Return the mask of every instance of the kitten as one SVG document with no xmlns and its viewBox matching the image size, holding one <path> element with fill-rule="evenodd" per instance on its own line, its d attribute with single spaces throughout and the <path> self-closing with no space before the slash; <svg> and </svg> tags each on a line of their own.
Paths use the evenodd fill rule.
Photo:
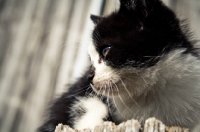
<svg viewBox="0 0 200 132">
<path fill-rule="evenodd" d="M 89 46 L 88 50 L 91 60 L 91 66 L 85 74 L 77 82 L 70 86 L 69 91 L 65 93 L 54 102 L 50 110 L 49 118 L 43 126 L 38 130 L 41 132 L 53 132 L 58 123 L 66 124 L 77 129 L 83 129 L 88 127 L 93 128 L 97 125 L 99 125 L 104 121 L 112 121 L 117 124 L 121 122 L 133 118 L 144 124 L 144 121 L 150 117 L 154 117 L 160 120 L 165 124 L 169 126 L 178 126 L 190 128 L 192 131 L 199 124 L 200 120 L 200 67 L 199 52 L 192 42 L 188 40 L 187 33 L 181 28 L 181 24 L 174 13 L 159 0 L 120 0 L 120 9 L 105 17 L 101 17 L 92 15 L 91 18 L 96 25 L 92 35 L 93 41 Z"/>
</svg>

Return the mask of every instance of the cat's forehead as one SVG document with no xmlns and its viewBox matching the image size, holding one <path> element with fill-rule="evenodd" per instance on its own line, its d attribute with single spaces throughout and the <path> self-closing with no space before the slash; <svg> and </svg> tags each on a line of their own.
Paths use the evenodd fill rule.
<svg viewBox="0 0 200 132">
<path fill-rule="evenodd" d="M 114 41 L 118 39 L 119 39 L 119 37 L 127 36 L 129 32 L 132 32 L 137 31 L 137 28 L 140 22 L 139 21 L 135 15 L 134 17 L 134 13 L 132 17 L 125 15 L 117 13 L 114 13 L 109 16 L 103 18 L 96 26 L 93 32 L 93 39 L 95 39 L 95 41 L 100 41 L 98 40 L 105 41 Z"/>
<path fill-rule="evenodd" d="M 135 17 L 133 13 L 131 16 L 130 16 L 118 13 L 114 13 L 111 15 L 103 18 L 101 22 L 97 25 L 97 30 L 98 28 L 99 32 L 104 31 L 104 29 L 109 30 L 109 29 L 114 30 L 127 30 L 129 29 L 130 31 L 130 28 L 136 26 L 136 25 L 138 22 L 139 21 L 136 16 Z"/>
</svg>

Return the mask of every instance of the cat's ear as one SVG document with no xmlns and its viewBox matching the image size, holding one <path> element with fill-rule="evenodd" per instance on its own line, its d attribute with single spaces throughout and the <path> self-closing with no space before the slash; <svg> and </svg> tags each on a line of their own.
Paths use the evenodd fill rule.
<svg viewBox="0 0 200 132">
<path fill-rule="evenodd" d="M 120 0 L 120 10 L 121 12 L 128 11 L 134 11 L 138 13 L 140 17 L 141 16 L 143 18 L 148 17 L 146 16 L 150 15 L 151 12 L 153 8 L 156 1 L 159 1 L 157 0 Z"/>
<path fill-rule="evenodd" d="M 94 15 L 90 15 L 90 17 L 94 24 L 98 24 L 102 19 L 102 17 Z"/>
</svg>

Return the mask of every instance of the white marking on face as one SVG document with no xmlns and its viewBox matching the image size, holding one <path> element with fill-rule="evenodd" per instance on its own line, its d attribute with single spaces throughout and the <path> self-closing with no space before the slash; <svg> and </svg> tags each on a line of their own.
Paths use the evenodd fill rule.
<svg viewBox="0 0 200 132">
<path fill-rule="evenodd" d="M 108 109 L 106 105 L 96 97 L 91 97 L 89 98 L 82 98 L 79 100 L 79 104 L 76 106 L 80 106 L 84 108 L 86 112 L 81 118 L 76 121 L 74 128 L 80 130 L 87 128 L 94 129 L 95 126 L 100 125 L 102 124 L 104 120 L 102 119 L 105 118 L 108 114 Z"/>
<path fill-rule="evenodd" d="M 119 79 L 119 78 L 114 69 L 109 66 L 107 66 L 102 60 L 101 63 L 99 63 L 100 57 L 97 51 L 92 43 L 90 43 L 88 48 L 88 52 L 91 58 L 91 61 L 93 65 L 95 68 L 95 75 L 93 79 L 93 82 L 94 86 L 98 89 L 93 89 L 96 90 L 100 90 L 100 92 L 103 92 L 105 87 L 103 86 L 107 86 L 113 84 L 111 83 L 115 83 L 120 80 Z"/>
<path fill-rule="evenodd" d="M 90 55 L 91 59 L 91 61 L 95 69 L 95 75 L 93 79 L 93 86 L 92 87 L 97 93 L 106 95 L 107 96 L 115 96 L 121 94 L 121 95 L 125 93 L 125 94 L 129 96 L 133 95 L 133 93 L 137 93 L 143 90 L 140 90 L 146 88 L 147 83 L 144 83 L 144 78 L 143 78 L 137 74 L 138 70 L 135 68 L 121 68 L 116 69 L 106 65 L 103 60 L 100 64 L 99 61 L 100 57 L 92 42 L 91 44 L 90 42 L 88 49 L 88 54 Z M 139 87 L 141 89 L 136 89 Z"/>
</svg>

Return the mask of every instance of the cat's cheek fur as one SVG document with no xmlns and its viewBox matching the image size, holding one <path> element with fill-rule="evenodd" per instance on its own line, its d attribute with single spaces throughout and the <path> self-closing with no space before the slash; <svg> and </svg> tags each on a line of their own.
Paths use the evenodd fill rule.
<svg viewBox="0 0 200 132">
<path fill-rule="evenodd" d="M 100 60 L 99 54 L 92 43 L 90 43 L 88 47 L 88 54 L 90 55 L 91 61 L 95 69 L 95 75 L 92 81 L 93 83 L 92 87 L 96 93 L 101 94 L 108 96 L 115 96 L 120 94 L 121 95 L 125 94 L 125 96 L 131 96 L 130 94 L 138 95 L 140 93 L 147 87 L 147 84 L 151 84 L 154 83 L 155 79 L 155 76 L 152 76 L 151 80 L 145 79 L 142 77 L 145 76 L 147 71 L 147 77 L 148 79 L 148 75 L 155 71 L 154 69 L 152 72 L 152 69 L 143 70 L 143 72 L 139 74 L 143 74 L 138 76 L 138 72 L 142 72 L 138 69 L 133 67 L 128 67 L 117 69 L 111 67 L 106 65 L 103 61 L 100 64 L 99 62 L 99 58 Z M 130 80 L 134 80 L 132 81 L 130 83 Z M 145 82 L 147 80 L 150 82 Z"/>
<path fill-rule="evenodd" d="M 80 116 L 76 116 L 77 118 L 78 119 L 74 119 L 75 125 L 74 123 L 74 128 L 80 130 L 88 128 L 93 129 L 94 129 L 95 126 L 102 124 L 105 118 L 107 117 L 108 113 L 108 109 L 107 107 L 99 98 L 95 97 L 92 97 L 88 98 L 83 98 L 77 99 L 80 101 L 77 101 L 71 109 L 73 109 L 72 110 L 72 114 L 79 114 L 81 113 L 76 113 L 78 108 L 79 110 L 78 111 L 82 111 L 84 113 Z M 76 112 L 73 112 L 74 111 L 76 111 Z"/>
</svg>

